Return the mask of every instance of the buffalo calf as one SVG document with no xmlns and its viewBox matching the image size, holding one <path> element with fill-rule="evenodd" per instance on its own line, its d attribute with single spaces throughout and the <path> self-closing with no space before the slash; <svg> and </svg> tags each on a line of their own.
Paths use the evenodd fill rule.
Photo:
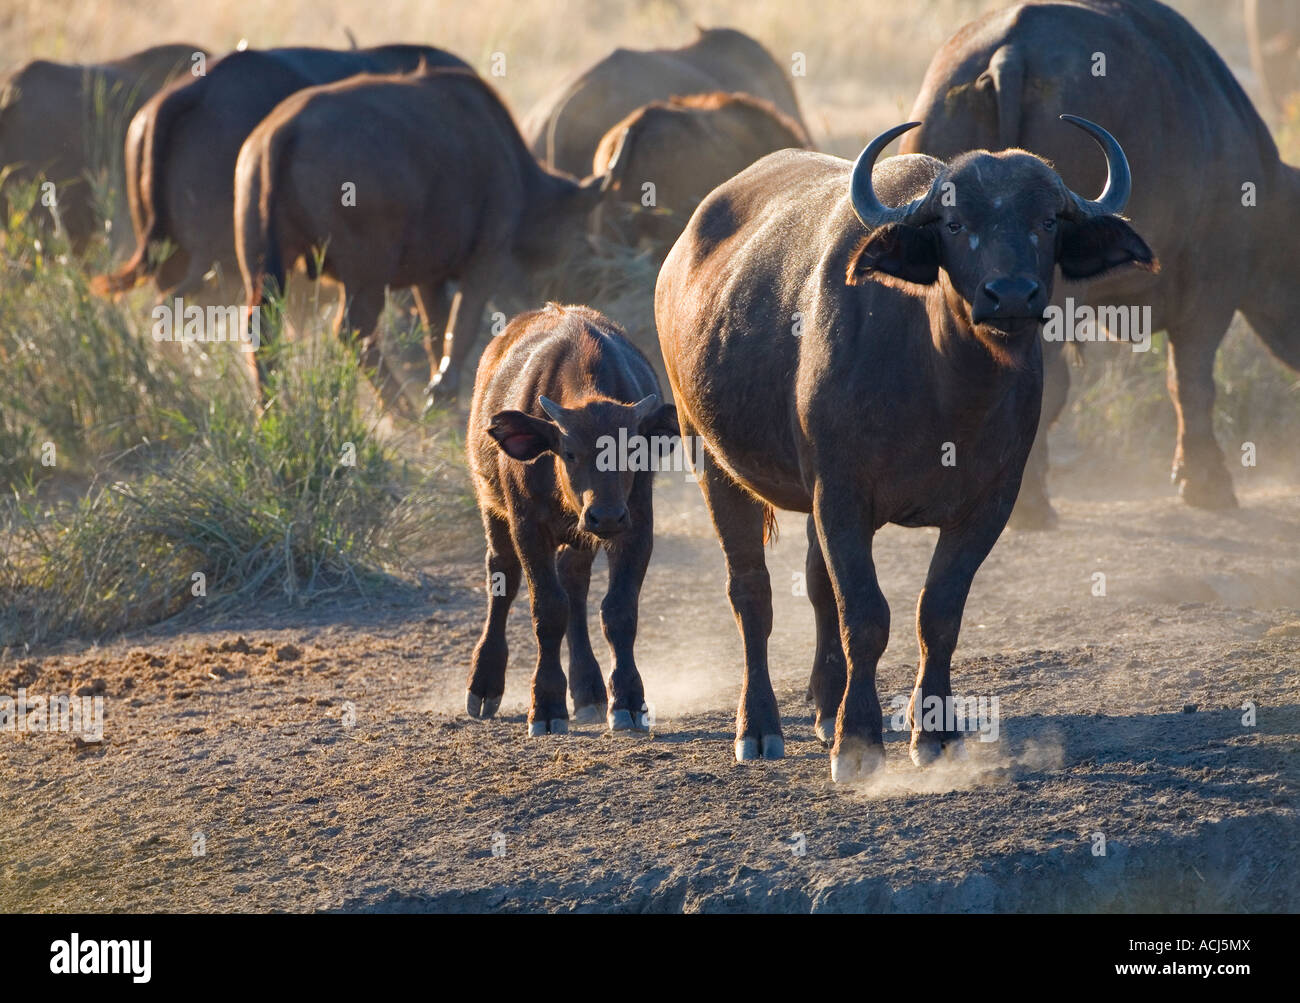
<svg viewBox="0 0 1300 1003">
<path fill-rule="evenodd" d="M 633 654 L 640 591 L 651 553 L 653 536 L 652 471 L 620 459 L 613 445 L 631 442 L 659 446 L 678 433 L 674 407 L 664 404 L 654 370 L 616 324 L 589 308 L 552 305 L 516 317 L 484 352 L 476 377 L 466 448 L 486 535 L 488 610 L 468 679 L 467 710 L 474 717 L 494 715 L 503 694 L 507 660 L 506 617 L 523 575 L 527 578 L 538 651 L 529 718 L 529 735 L 566 732 L 569 718 L 559 644 L 568 633 L 569 683 L 578 723 L 607 719 L 611 730 L 647 728 L 647 705 Z M 615 663 L 606 688 L 587 633 L 587 597 L 592 563 L 598 548 L 606 550 L 610 567 L 610 587 L 601 607 L 602 626 Z"/>
</svg>

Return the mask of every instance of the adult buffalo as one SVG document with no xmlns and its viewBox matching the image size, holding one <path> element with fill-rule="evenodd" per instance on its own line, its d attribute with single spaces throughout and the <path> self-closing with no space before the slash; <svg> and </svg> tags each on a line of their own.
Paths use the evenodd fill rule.
<svg viewBox="0 0 1300 1003">
<path fill-rule="evenodd" d="M 1295 246 L 1300 220 L 1300 173 L 1282 162 L 1267 128 L 1222 59 L 1183 17 L 1154 0 L 1081 0 L 1069 3 L 1028 3 L 998 11 L 964 27 L 935 55 L 912 113 L 925 124 L 903 142 L 903 150 L 945 157 L 976 147 L 1029 149 L 1058 165 L 1067 184 L 1082 190 L 1100 179 L 1080 140 L 1056 127 L 1056 115 L 1065 110 L 1112 121 L 1130 159 L 1135 181 L 1130 218 L 1158 251 L 1164 267 L 1159 274 L 1130 270 L 1089 285 L 1075 297 L 1096 307 L 1150 307 L 1151 329 L 1168 331 L 1167 381 L 1179 422 L 1172 477 L 1186 503 L 1211 509 L 1236 506 L 1232 482 L 1212 429 L 1214 356 L 1235 311 L 1239 309 L 1275 356 L 1293 368 L 1300 368 L 1300 295 L 1285 248 Z M 1023 491 L 1027 523 L 1051 524 L 1045 484 L 1046 456 L 1040 440 Z M 1043 431 L 1064 405 L 1069 375 L 1057 344 L 1049 347 Z"/>
<path fill-rule="evenodd" d="M 926 156 L 893 157 L 872 168 L 881 150 L 916 123 L 894 128 L 873 140 L 854 163 L 802 150 L 773 153 L 717 189 L 702 203 L 663 266 L 656 290 L 655 317 L 684 438 L 696 435 L 697 475 L 724 551 L 730 600 L 744 641 L 745 675 L 737 717 L 735 753 L 738 760 L 783 756 L 782 726 L 766 663 L 773 610 L 763 548 L 777 507 L 808 513 L 807 589 L 815 610 L 817 641 L 811 683 L 817 736 L 831 745 L 831 776 L 839 782 L 864 777 L 883 761 L 882 716 L 873 678 L 889 635 L 889 613 L 872 561 L 872 534 L 886 522 L 941 529 L 916 614 L 921 661 L 909 711 L 912 759 L 923 766 L 962 737 L 951 718 L 950 663 L 970 582 L 1008 520 L 1037 425 L 1042 391 L 1041 323 L 1058 264 L 1067 278 L 1090 278 L 1132 262 L 1151 267 L 1154 258 L 1143 240 L 1118 215 L 1129 196 L 1129 171 L 1120 145 L 1100 127 L 1069 116 L 1104 148 L 1110 177 L 1097 202 L 1079 197 L 1043 160 L 1022 151 L 965 153 L 947 164 Z"/>
<path fill-rule="evenodd" d="M 510 114 L 493 89 L 470 69 L 430 69 L 405 76 L 364 76 L 300 92 L 282 103 L 253 131 L 241 150 L 235 172 L 235 217 L 238 259 L 250 304 L 259 304 L 267 288 L 283 291 L 287 270 L 304 258 L 313 277 L 319 253 L 322 272 L 342 284 L 336 329 L 341 336 L 357 332 L 359 354 L 386 403 L 402 405 L 399 381 L 381 355 L 375 331 L 387 288 L 413 288 L 427 336 L 432 396 L 454 402 L 463 365 L 477 338 L 488 299 L 513 311 L 541 302 L 536 279 L 586 251 L 588 216 L 600 200 L 606 178 L 593 177 L 581 182 L 541 167 L 528 151 Z M 446 287 L 452 279 L 460 283 L 454 306 Z"/>
<path fill-rule="evenodd" d="M 31 61 L 0 80 L 0 168 L 10 169 L 2 188 L 31 183 L 41 176 L 55 185 L 52 212 L 41 217 L 52 226 L 55 213 L 75 252 L 81 253 L 101 226 L 91 178 L 103 170 L 114 191 L 123 191 L 121 151 L 127 124 L 138 108 L 170 80 L 189 68 L 195 55 L 205 55 L 202 49 L 188 44 L 154 46 L 117 60 L 94 64 L 65 64 L 43 60 Z"/>
<path fill-rule="evenodd" d="M 617 157 L 617 169 L 610 180 L 612 233 L 632 243 L 646 242 L 664 254 L 681 233 L 698 203 L 714 188 L 764 156 L 779 149 L 809 147 L 809 138 L 799 123 L 767 101 L 746 94 L 717 92 L 673 98 L 641 107 L 611 128 L 602 138 L 592 163 L 592 174 L 606 174 Z M 647 202 L 647 184 L 653 185 L 653 199 Z"/>
<path fill-rule="evenodd" d="M 537 158 L 557 169 L 582 177 L 589 168 L 601 139 L 611 127 L 643 105 L 675 96 L 723 91 L 747 93 L 768 101 L 803 126 L 793 88 L 786 73 L 756 40 L 734 29 L 700 29 L 695 42 L 678 49 L 632 50 L 619 48 L 537 105 L 524 120 L 523 131 Z"/>
<path fill-rule="evenodd" d="M 134 255 L 118 272 L 98 278 L 95 288 L 104 293 L 121 293 L 152 277 L 165 297 L 186 295 L 198 291 L 215 263 L 223 280 L 220 295 L 232 294 L 238 274 L 232 222 L 233 178 L 240 147 L 256 125 L 283 99 L 302 89 L 365 73 L 409 72 L 421 64 L 469 68 L 461 59 L 439 49 L 415 45 L 391 45 L 357 50 L 294 48 L 236 51 L 219 60 L 197 79 L 175 83 L 148 102 L 132 120 L 126 140 L 127 189 L 137 244 Z"/>
<path fill-rule="evenodd" d="M 611 730 L 644 730 L 648 725 L 643 685 L 633 657 L 640 591 L 653 546 L 652 463 L 642 462 L 678 434 L 674 407 L 664 404 L 654 370 L 616 324 L 594 310 L 554 305 L 516 317 L 485 351 L 478 370 L 467 437 L 467 452 L 487 541 L 487 615 L 468 678 L 467 711 L 474 717 L 492 717 L 503 695 L 507 660 L 506 617 L 522 578 L 527 576 L 538 655 L 528 722 L 531 736 L 567 731 L 569 717 L 559 647 L 567 632 L 570 660 L 569 685 L 579 723 L 606 720 Z M 601 606 L 602 627 L 615 663 L 607 688 L 587 634 L 587 599 L 593 558 L 603 548 L 610 563 L 610 588 Z"/>
</svg>

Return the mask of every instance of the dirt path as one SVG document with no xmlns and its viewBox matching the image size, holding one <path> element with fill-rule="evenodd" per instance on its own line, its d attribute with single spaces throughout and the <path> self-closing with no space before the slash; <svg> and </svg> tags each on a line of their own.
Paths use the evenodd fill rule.
<svg viewBox="0 0 1300 1003">
<path fill-rule="evenodd" d="M 1221 517 L 1191 511 L 1167 495 L 1093 501 L 1081 487 L 1060 497 L 1061 530 L 1045 534 L 1006 533 L 974 582 L 954 667 L 955 691 L 999 699 L 999 740 L 973 745 L 969 763 L 923 772 L 910 765 L 904 733 L 887 733 L 887 770 L 868 788 L 835 787 L 803 702 L 812 649 L 811 609 L 794 587 L 803 563 L 803 518 L 786 513 L 770 562 L 777 606 L 771 657 L 786 730 L 786 760 L 737 766 L 730 747 L 739 679 L 739 641 L 724 597 L 721 558 L 694 484 L 661 477 L 657 546 L 643 602 L 639 657 L 657 722 L 651 738 L 616 739 L 597 729 L 528 741 L 523 720 L 533 649 L 523 606 L 513 614 L 511 667 L 501 717 L 483 724 L 463 715 L 464 673 L 480 623 L 478 543 L 472 528 L 424 601 L 293 614 L 251 610 L 244 621 L 201 632 L 162 634 L 0 664 L 0 694 L 103 690 L 107 705 L 104 742 L 86 745 L 66 734 L 0 734 L 0 910 L 879 910 L 1300 909 L 1297 808 L 1300 768 L 1300 492 L 1295 485 L 1241 486 L 1242 511 Z M 875 548 L 894 629 L 878 678 L 885 704 L 910 690 L 916 655 L 912 612 L 936 533 L 887 528 Z M 1106 596 L 1093 596 L 1095 571 L 1106 574 Z M 1254 726 L 1242 724 L 1246 701 L 1258 707 Z"/>
</svg>

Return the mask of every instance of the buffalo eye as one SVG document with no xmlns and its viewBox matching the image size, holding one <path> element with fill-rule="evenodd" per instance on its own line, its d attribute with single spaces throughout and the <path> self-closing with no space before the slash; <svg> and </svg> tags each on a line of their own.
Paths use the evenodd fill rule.
<svg viewBox="0 0 1300 1003">
<path fill-rule="evenodd" d="M 946 225 L 949 232 L 955 234 L 959 232 L 963 229 L 963 224 L 957 221 L 949 221 Z"/>
<path fill-rule="evenodd" d="M 564 459 L 568 462 L 572 462 L 576 461 L 576 456 L 574 452 L 567 450 L 564 453 Z"/>
<path fill-rule="evenodd" d="M 1055 229 L 1056 225 L 1056 218 L 1048 218 L 1043 221 L 1042 225 L 1044 230 L 1049 231 L 1049 232 Z"/>
</svg>

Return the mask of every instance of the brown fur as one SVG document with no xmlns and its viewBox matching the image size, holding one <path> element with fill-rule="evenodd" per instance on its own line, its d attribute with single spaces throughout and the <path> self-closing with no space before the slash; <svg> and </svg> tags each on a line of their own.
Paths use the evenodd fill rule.
<svg viewBox="0 0 1300 1003">
<path fill-rule="evenodd" d="M 539 732 L 562 730 L 569 718 L 558 651 L 567 632 L 570 655 L 569 687 L 581 716 L 610 716 L 611 727 L 635 726 L 644 712 L 644 689 L 633 658 L 638 597 L 653 541 L 652 472 L 618 468 L 602 470 L 597 460 L 601 437 L 677 435 L 675 409 L 665 404 L 652 367 L 616 324 L 589 308 L 552 305 L 514 318 L 484 352 L 477 375 L 465 447 L 487 538 L 488 609 L 483 634 L 474 652 L 468 683 L 467 707 L 474 716 L 492 716 L 503 692 L 506 663 L 505 617 L 523 576 L 527 578 L 539 656 L 528 722 Z M 610 589 L 601 608 L 603 628 L 615 659 L 607 692 L 587 634 L 586 602 L 592 558 L 602 548 L 610 560 Z M 540 403 L 543 395 L 563 411 L 561 424 Z M 638 418 L 635 404 L 643 401 L 644 414 Z"/>
</svg>

